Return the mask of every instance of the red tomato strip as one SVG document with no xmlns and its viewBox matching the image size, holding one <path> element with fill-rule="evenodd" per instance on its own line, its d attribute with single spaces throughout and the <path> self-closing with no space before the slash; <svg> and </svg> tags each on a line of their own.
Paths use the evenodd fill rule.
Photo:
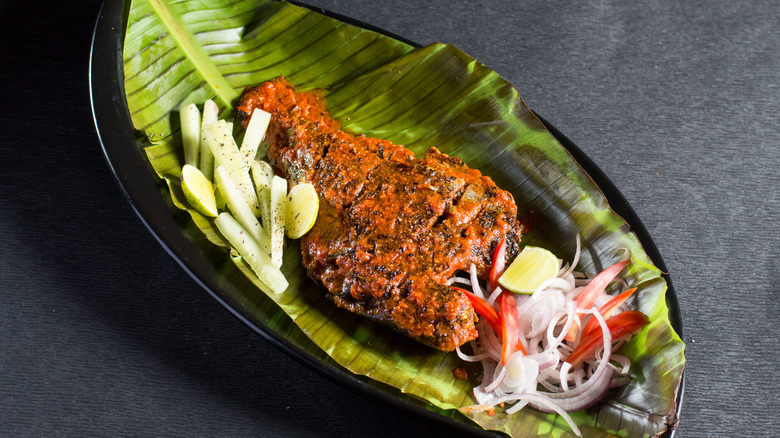
<svg viewBox="0 0 780 438">
<path fill-rule="evenodd" d="M 632 310 L 620 313 L 606 320 L 607 326 L 613 339 L 617 339 L 629 334 L 634 334 L 640 331 L 643 327 L 649 323 L 647 316 L 640 312 Z M 582 338 L 580 342 L 571 353 L 565 361 L 575 367 L 596 354 L 603 346 L 603 338 L 601 326 L 599 325 L 590 333 Z"/>
<path fill-rule="evenodd" d="M 476 295 L 464 289 L 452 286 L 457 290 L 465 294 L 478 314 L 485 319 L 494 331 L 501 337 L 502 332 L 501 319 L 497 311 L 492 307 L 483 299 Z"/>
<path fill-rule="evenodd" d="M 604 318 L 607 319 L 612 316 L 615 312 L 636 290 L 636 288 L 631 288 L 616 296 L 602 306 L 599 311 Z M 588 334 L 598 326 L 598 322 L 593 316 L 584 327 L 582 332 L 584 336 Z"/>
<path fill-rule="evenodd" d="M 495 290 L 498 285 L 498 278 L 502 275 L 505 268 L 506 242 L 505 235 L 499 242 L 494 252 L 490 271 L 489 272 L 489 281 L 490 291 L 486 294 L 489 295 Z"/>
<path fill-rule="evenodd" d="M 586 309 L 590 309 L 599 295 L 604 292 L 605 288 L 611 283 L 624 268 L 628 264 L 628 260 L 614 264 L 607 268 L 600 273 L 589 282 L 576 298 L 577 308 Z M 573 342 L 576 338 L 578 327 L 576 324 L 572 324 L 565 338 L 568 342 Z"/>
</svg>

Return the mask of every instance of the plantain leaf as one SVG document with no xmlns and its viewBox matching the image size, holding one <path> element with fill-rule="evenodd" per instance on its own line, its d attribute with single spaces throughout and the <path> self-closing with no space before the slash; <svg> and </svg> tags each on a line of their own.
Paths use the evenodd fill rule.
<svg viewBox="0 0 780 438">
<path fill-rule="evenodd" d="M 676 396 L 685 364 L 683 343 L 671 325 L 666 300 L 667 284 L 623 219 L 612 211 L 601 191 L 567 151 L 521 100 L 516 89 L 493 71 L 451 45 L 437 44 L 419 48 L 284 2 L 241 0 L 201 2 L 137 0 L 131 2 L 123 54 L 126 96 L 135 128 L 146 138 L 145 152 L 161 183 L 161 191 L 182 214 L 180 223 L 216 270 L 232 302 L 251 320 L 259 321 L 319 361 L 332 362 L 358 376 L 365 376 L 376 386 L 409 400 L 457 421 L 466 421 L 456 409 L 473 403 L 470 391 L 475 382 L 454 379 L 451 370 L 463 365 L 457 356 L 429 349 L 372 322 L 335 308 L 325 297 L 325 291 L 308 279 L 300 264 L 300 250 L 294 241 L 286 250 L 283 270 L 291 285 L 282 296 L 265 296 L 256 285 L 258 280 L 240 257 L 230 254 L 212 221 L 187 207 L 178 181 L 182 158 L 176 113 L 181 105 L 213 99 L 223 108 L 223 118 L 232 116 L 232 106 L 243 88 L 283 74 L 301 89 L 324 88 L 328 105 L 347 130 L 387 139 L 420 153 L 433 145 L 491 176 L 499 186 L 513 193 L 520 211 L 533 212 L 535 226 L 523 239 L 525 243 L 547 247 L 563 258 L 572 258 L 575 234 L 580 234 L 585 245 L 580 267 L 592 273 L 614 262 L 619 249 L 629 249 L 631 258 L 626 281 L 640 289 L 631 304 L 649 316 L 652 323 L 620 351 L 632 359 L 631 384 L 612 391 L 597 406 L 572 415 L 586 436 L 656 436 L 676 421 Z M 512 416 L 471 413 L 468 418 L 485 428 L 502 431 L 514 436 L 546 435 L 571 436 L 567 423 L 555 415 L 526 409 Z"/>
</svg>

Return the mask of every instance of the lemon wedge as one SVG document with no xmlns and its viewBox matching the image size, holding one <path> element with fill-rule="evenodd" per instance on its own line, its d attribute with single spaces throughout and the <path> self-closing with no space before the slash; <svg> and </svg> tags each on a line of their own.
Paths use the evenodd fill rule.
<svg viewBox="0 0 780 438">
<path fill-rule="evenodd" d="M 518 294 L 531 294 L 542 282 L 557 275 L 560 265 L 557 257 L 550 251 L 539 247 L 527 246 L 523 250 L 514 260 L 504 272 L 498 280 L 498 283 L 506 289 Z"/>
<path fill-rule="evenodd" d="M 313 185 L 308 183 L 299 183 L 294 186 L 287 195 L 288 201 L 286 207 L 285 227 L 286 235 L 292 239 L 297 239 L 301 237 L 311 229 L 316 221 L 318 212 L 319 198 Z"/>
<path fill-rule="evenodd" d="M 182 168 L 181 177 L 181 185 L 186 199 L 193 208 L 204 215 L 211 217 L 216 217 L 218 212 L 212 183 L 207 179 L 199 169 L 191 165 L 187 164 Z"/>
</svg>

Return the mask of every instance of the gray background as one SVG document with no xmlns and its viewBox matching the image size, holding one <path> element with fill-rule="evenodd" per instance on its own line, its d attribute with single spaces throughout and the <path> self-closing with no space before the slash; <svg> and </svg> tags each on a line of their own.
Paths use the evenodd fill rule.
<svg viewBox="0 0 780 438">
<path fill-rule="evenodd" d="M 0 436 L 194 436 L 453 436 L 446 430 L 337 385 L 285 355 L 235 319 L 192 281 L 149 234 L 123 197 L 102 156 L 89 111 L 87 67 L 91 33 L 99 8 L 99 2 L 0 2 L 0 324 Z M 422 44 L 438 41 L 456 45 L 514 83 L 527 103 L 579 146 L 610 177 L 644 222 L 665 260 L 679 298 L 687 350 L 686 389 L 677 437 L 780 436 L 777 369 L 779 296 L 777 262 L 780 257 L 780 203 L 777 148 L 780 143 L 780 7 L 777 2 L 580 1 L 402 1 L 314 0 L 309 3 L 370 23 Z"/>
</svg>

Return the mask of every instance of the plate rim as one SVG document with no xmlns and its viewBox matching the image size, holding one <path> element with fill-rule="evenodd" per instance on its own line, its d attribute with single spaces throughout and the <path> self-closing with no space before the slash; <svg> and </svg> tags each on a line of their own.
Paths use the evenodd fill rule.
<svg viewBox="0 0 780 438">
<path fill-rule="evenodd" d="M 227 301 L 219 291 L 219 286 L 212 280 L 216 272 L 199 257 L 190 257 L 185 254 L 201 254 L 200 249 L 182 233 L 171 208 L 159 193 L 159 187 L 147 160 L 138 148 L 126 147 L 137 142 L 124 93 L 122 58 L 123 39 L 129 8 L 129 1 L 104 0 L 94 27 L 90 50 L 88 75 L 89 95 L 94 125 L 105 159 L 125 198 L 146 228 L 163 248 L 195 282 L 233 315 L 267 341 L 293 358 L 331 381 L 383 402 L 389 406 L 459 431 L 486 436 L 496 436 L 495 431 L 484 430 L 464 417 L 464 421 L 438 414 L 399 396 L 400 390 L 374 381 L 369 385 L 366 377 L 356 375 L 334 363 L 325 363 L 306 352 L 260 321 L 254 320 Z M 678 299 L 668 270 L 658 249 L 640 218 L 615 185 L 590 157 L 543 117 L 532 110 L 534 114 L 560 143 L 603 193 L 611 209 L 627 223 L 652 261 L 661 271 L 667 286 L 665 299 L 668 309 L 671 326 L 682 340 L 683 328 Z M 416 47 L 421 45 L 372 25 L 296 1 L 291 3 L 360 27 L 381 33 Z M 682 372 L 676 398 L 676 421 L 679 421 L 685 384 L 685 371 Z M 677 423 L 668 425 L 662 437 L 673 438 Z M 114 69 L 118 70 L 118 75 L 103 74 Z"/>
</svg>

